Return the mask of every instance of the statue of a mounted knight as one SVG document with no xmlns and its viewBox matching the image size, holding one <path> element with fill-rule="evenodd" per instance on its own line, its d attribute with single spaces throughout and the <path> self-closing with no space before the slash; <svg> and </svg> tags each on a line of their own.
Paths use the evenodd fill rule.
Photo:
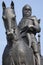
<svg viewBox="0 0 43 65">
<path fill-rule="evenodd" d="M 40 28 L 39 21 L 41 21 L 37 19 L 36 16 L 31 16 L 32 10 L 30 6 L 29 5 L 25 5 L 22 10 L 23 16 L 19 24 L 17 25 L 16 19 L 16 15 L 14 9 L 14 4 L 12 0 L 10 7 L 5 8 L 7 7 L 6 6 L 4 2 L 2 2 L 3 13 L 2 16 L 3 19 L 6 32 L 7 44 L 4 51 L 2 58 L 2 65 L 40 65 L 40 53 L 38 49 L 38 45 L 37 47 L 38 43 L 38 42 L 36 38 L 36 33 L 39 33 L 40 32 Z"/>
</svg>

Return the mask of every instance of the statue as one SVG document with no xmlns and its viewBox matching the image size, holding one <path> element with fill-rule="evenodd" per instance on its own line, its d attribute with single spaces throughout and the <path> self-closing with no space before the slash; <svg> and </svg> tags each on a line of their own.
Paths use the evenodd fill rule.
<svg viewBox="0 0 43 65">
<path fill-rule="evenodd" d="M 2 2 L 3 12 L 2 17 L 3 19 L 6 32 L 7 44 L 3 53 L 2 60 L 2 65 L 41 65 L 40 62 L 40 56 L 37 46 L 37 42 L 38 44 L 36 37 L 36 33 L 39 33 L 40 31 L 39 20 L 37 20 L 36 16 L 31 16 L 32 10 L 30 6 L 29 5 L 25 5 L 23 8 L 22 13 L 23 11 L 23 17 L 18 26 L 17 27 L 16 19 L 16 15 L 14 9 L 14 4 L 12 0 L 10 7 L 6 8 L 6 6 L 4 2 Z M 32 57 L 35 56 L 34 58 Z"/>
<path fill-rule="evenodd" d="M 16 23 L 15 13 L 14 10 L 14 4 L 15 3 L 11 2 L 11 7 L 7 8 L 6 7 L 5 3 L 3 1 L 2 5 L 3 9 L 3 18 L 6 31 L 7 43 L 7 44 L 4 51 L 2 58 L 2 65 L 30 65 L 28 64 L 32 65 L 33 64 L 34 65 L 33 62 L 31 64 L 30 62 L 33 61 L 33 56 L 31 60 L 31 57 L 33 55 L 29 56 L 31 55 L 29 54 L 34 53 L 30 51 L 29 53 L 29 48 L 25 41 L 23 40 L 20 34 L 20 32 Z M 13 26 L 14 23 L 14 28 Z M 12 30 L 13 28 L 13 32 Z M 15 25 L 16 24 L 16 27 Z M 30 56 L 30 59 L 29 58 Z"/>
<path fill-rule="evenodd" d="M 40 57 L 37 46 L 37 41 L 35 36 L 37 32 L 38 34 L 40 31 L 40 27 L 37 19 L 36 16 L 31 16 L 32 12 L 32 10 L 30 6 L 29 5 L 25 5 L 23 8 L 22 13 L 23 13 L 23 17 L 20 22 L 18 26 L 21 32 L 22 35 L 22 37 L 23 35 L 25 38 L 26 35 L 29 42 L 29 46 L 32 47 L 34 53 L 37 59 L 36 60 L 38 64 L 36 65 L 40 65 Z M 22 33 L 26 32 L 25 35 Z"/>
</svg>

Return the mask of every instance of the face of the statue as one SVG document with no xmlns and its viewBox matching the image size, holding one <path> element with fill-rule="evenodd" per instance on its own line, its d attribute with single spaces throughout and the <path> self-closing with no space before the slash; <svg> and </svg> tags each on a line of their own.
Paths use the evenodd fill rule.
<svg viewBox="0 0 43 65">
<path fill-rule="evenodd" d="M 25 5 L 23 8 L 23 15 L 24 17 L 28 17 L 31 16 L 32 10 L 31 12 L 31 7 L 29 5 Z"/>
</svg>

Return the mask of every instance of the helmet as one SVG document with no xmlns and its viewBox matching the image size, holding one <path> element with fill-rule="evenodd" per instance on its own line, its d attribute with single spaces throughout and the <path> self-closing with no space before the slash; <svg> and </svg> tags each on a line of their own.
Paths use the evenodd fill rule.
<svg viewBox="0 0 43 65">
<path fill-rule="evenodd" d="M 23 16 L 31 16 L 32 10 L 31 8 L 28 4 L 24 6 L 22 10 Z"/>
</svg>

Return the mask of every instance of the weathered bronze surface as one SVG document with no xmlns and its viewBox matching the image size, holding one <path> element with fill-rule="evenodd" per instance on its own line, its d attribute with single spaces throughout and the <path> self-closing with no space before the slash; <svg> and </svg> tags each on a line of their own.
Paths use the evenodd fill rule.
<svg viewBox="0 0 43 65">
<path fill-rule="evenodd" d="M 43 57 L 41 57 L 40 46 L 40 35 L 38 35 L 38 42 L 37 40 L 36 35 L 38 32 L 39 34 L 41 30 L 40 27 L 40 19 L 36 19 L 38 18 L 35 16 L 30 15 L 32 14 L 32 10 L 31 6 L 27 5 L 29 4 L 25 5 L 22 9 L 22 12 L 23 16 L 19 24 L 17 26 L 16 19 L 16 15 L 14 9 L 14 4 L 12 0 L 10 7 L 8 8 L 6 8 L 6 6 L 4 2 L 2 2 L 3 13 L 2 16 L 3 19 L 6 32 L 6 34 L 7 44 L 3 53 L 2 60 L 2 65 L 43 65 L 42 61 L 43 63 Z"/>
</svg>

